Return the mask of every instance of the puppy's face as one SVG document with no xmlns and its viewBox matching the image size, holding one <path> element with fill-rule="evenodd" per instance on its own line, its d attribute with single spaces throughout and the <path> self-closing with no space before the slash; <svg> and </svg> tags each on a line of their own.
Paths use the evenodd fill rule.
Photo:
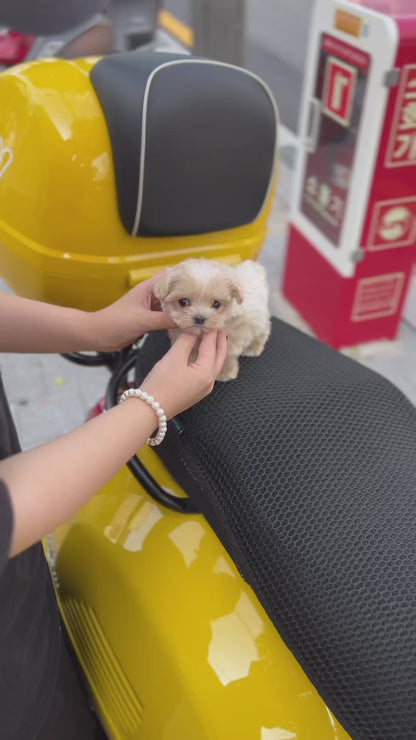
<svg viewBox="0 0 416 740">
<path fill-rule="evenodd" d="M 155 296 L 160 300 L 163 308 L 181 330 L 193 333 L 199 334 L 206 331 L 223 329 L 231 315 L 231 309 L 233 302 L 242 303 L 243 297 L 240 289 L 235 280 L 232 269 L 220 263 L 204 260 L 191 259 L 184 262 L 168 271 L 154 289 Z"/>
</svg>

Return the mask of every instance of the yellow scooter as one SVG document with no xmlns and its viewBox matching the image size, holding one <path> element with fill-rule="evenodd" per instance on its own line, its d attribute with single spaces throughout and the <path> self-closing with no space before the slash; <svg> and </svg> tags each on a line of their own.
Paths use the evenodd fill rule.
<svg viewBox="0 0 416 740">
<path fill-rule="evenodd" d="M 143 450 L 71 520 L 48 537 L 46 546 L 62 617 L 103 727 L 111 740 L 406 740 L 416 737 L 414 525 L 416 518 L 416 412 L 401 394 L 381 377 L 275 319 L 267 347 L 261 358 L 244 358 L 238 380 L 220 384 L 202 403 L 172 421 L 161 448 Z M 276 152 L 278 125 L 275 101 L 262 81 L 245 70 L 211 61 L 180 55 L 133 52 L 101 59 L 53 60 L 23 65 L 0 74 L 0 258 L 4 279 L 21 295 L 92 310 L 108 304 L 136 283 L 187 257 L 211 257 L 232 264 L 257 255 L 263 243 L 277 175 Z M 168 347 L 168 338 L 162 332 L 141 339 L 137 346 L 107 360 L 112 370 L 105 405 L 113 405 L 134 374 L 137 384 Z"/>
</svg>

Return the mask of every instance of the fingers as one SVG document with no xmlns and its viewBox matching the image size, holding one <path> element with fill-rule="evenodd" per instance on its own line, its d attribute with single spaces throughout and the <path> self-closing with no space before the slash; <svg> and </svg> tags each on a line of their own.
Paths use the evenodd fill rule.
<svg viewBox="0 0 416 740">
<path fill-rule="evenodd" d="M 153 287 L 163 273 L 159 273 L 140 284 L 137 288 L 141 297 L 141 306 L 146 312 L 142 319 L 146 327 L 146 331 L 150 331 L 173 328 L 176 326 L 169 315 L 161 309 L 160 301 L 154 296 Z"/>
<path fill-rule="evenodd" d="M 224 330 L 207 333 L 203 335 L 199 349 L 198 358 L 194 364 L 205 368 L 216 378 L 220 372 L 224 364 L 227 352 L 227 336 Z"/>
<path fill-rule="evenodd" d="M 198 338 L 197 335 L 183 332 L 181 333 L 169 352 L 173 353 L 181 360 L 186 363 L 188 363 L 189 357 L 192 350 L 195 345 Z"/>
<path fill-rule="evenodd" d="M 161 329 L 175 328 L 176 326 L 169 315 L 167 313 L 160 310 L 151 310 L 146 313 L 146 321 L 148 328 L 147 330 L 150 331 Z"/>
<path fill-rule="evenodd" d="M 145 320 L 148 325 L 148 330 L 151 331 L 161 329 L 175 328 L 176 326 L 169 315 L 165 312 L 161 310 L 161 305 L 159 300 L 154 294 L 153 289 L 155 285 L 163 276 L 166 271 L 162 271 L 143 282 L 139 286 L 142 296 L 143 305 L 148 310 Z"/>
<path fill-rule="evenodd" d="M 155 285 L 158 281 L 162 279 L 166 271 L 167 270 L 162 270 L 162 271 L 154 275 L 139 284 L 143 287 L 141 288 L 146 288 L 147 293 L 148 292 L 153 292 L 153 289 Z"/>
<path fill-rule="evenodd" d="M 194 365 L 205 367 L 213 372 L 216 354 L 217 340 L 217 331 L 203 333 L 202 335 L 197 358 L 194 363 Z"/>
<path fill-rule="evenodd" d="M 145 280 L 143 284 L 150 288 L 153 288 L 154 284 L 161 278 L 164 272 L 165 271 L 161 271 L 161 272 L 156 274 Z"/>
<path fill-rule="evenodd" d="M 214 331 L 205 333 L 202 335 L 198 351 L 198 356 L 193 365 L 202 368 L 215 378 L 220 372 L 224 364 L 227 353 L 227 337 L 225 331 L 222 330 L 218 332 Z M 186 333 L 181 333 L 172 348 L 179 355 L 180 359 L 187 362 L 190 354 L 196 343 L 199 338 L 197 335 Z"/>
<path fill-rule="evenodd" d="M 155 296 L 153 290 L 155 285 L 164 273 L 159 273 L 141 282 L 133 288 L 130 292 L 135 298 L 141 306 L 145 307 L 150 310 L 160 310 L 160 302 Z"/>
</svg>

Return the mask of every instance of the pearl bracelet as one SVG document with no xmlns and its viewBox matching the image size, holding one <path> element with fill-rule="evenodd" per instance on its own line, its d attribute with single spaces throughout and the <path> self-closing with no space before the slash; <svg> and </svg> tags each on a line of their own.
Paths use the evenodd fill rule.
<svg viewBox="0 0 416 740">
<path fill-rule="evenodd" d="M 153 409 L 157 416 L 159 427 L 156 436 L 150 437 L 147 441 L 148 446 L 157 446 L 162 442 L 166 434 L 167 428 L 167 419 L 164 411 L 153 397 L 146 392 L 138 388 L 130 388 L 123 393 L 119 399 L 119 403 L 123 403 L 127 399 L 131 397 L 136 397 L 141 399 Z"/>
</svg>

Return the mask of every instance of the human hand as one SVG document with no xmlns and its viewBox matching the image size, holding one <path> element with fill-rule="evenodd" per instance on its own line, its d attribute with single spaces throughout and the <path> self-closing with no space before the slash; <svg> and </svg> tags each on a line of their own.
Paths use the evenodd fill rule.
<svg viewBox="0 0 416 740">
<path fill-rule="evenodd" d="M 199 338 L 197 335 L 182 333 L 168 352 L 153 368 L 140 387 L 154 398 L 164 410 L 168 419 L 185 410 L 199 401 L 210 393 L 213 388 L 215 380 L 223 367 L 227 352 L 227 339 L 224 331 L 203 333 L 199 347 L 197 359 L 193 362 L 189 363 L 190 354 Z"/>
<path fill-rule="evenodd" d="M 159 301 L 154 297 L 153 288 L 156 282 L 160 279 L 161 273 L 137 285 L 114 303 L 92 314 L 92 318 L 94 325 L 93 329 L 96 340 L 96 349 L 102 351 L 111 351 L 122 348 L 136 340 L 140 336 L 150 331 L 174 327 L 175 325 L 166 313 L 161 310 Z"/>
</svg>

